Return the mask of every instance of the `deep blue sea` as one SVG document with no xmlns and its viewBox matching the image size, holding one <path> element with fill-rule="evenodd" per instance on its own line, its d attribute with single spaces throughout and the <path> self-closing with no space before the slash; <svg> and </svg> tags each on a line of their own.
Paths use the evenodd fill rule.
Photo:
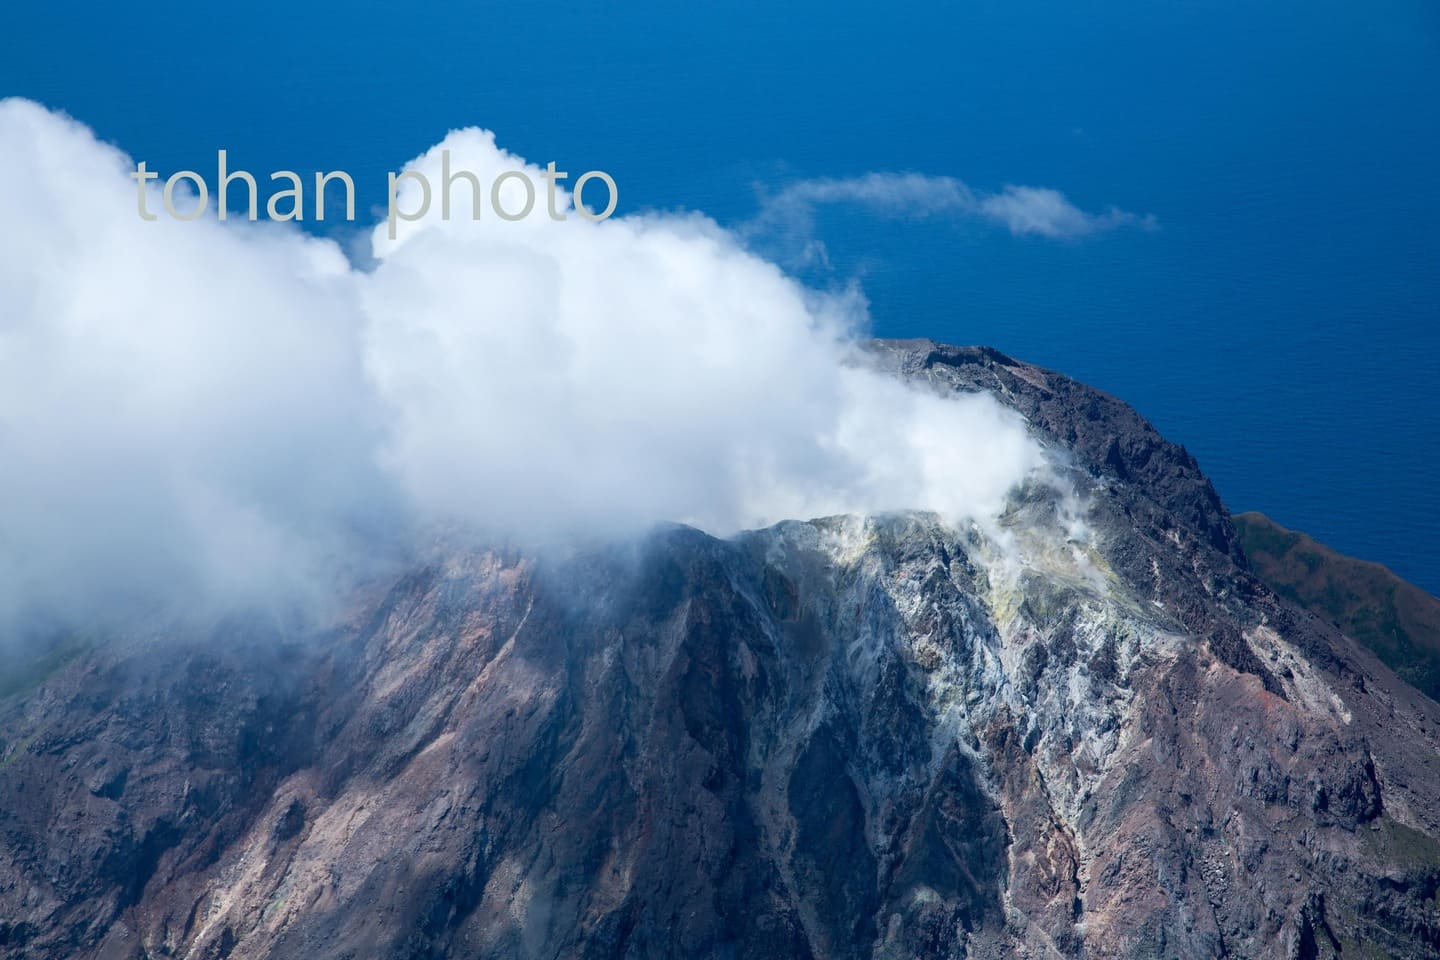
<svg viewBox="0 0 1440 960">
<path fill-rule="evenodd" d="M 1124 398 L 1197 456 L 1233 510 L 1259 509 L 1346 552 L 1380 561 L 1432 591 L 1440 591 L 1440 401 L 1440 6 L 1433 0 L 1174 0 L 984 0 L 955 3 L 755 2 L 344 3 L 215 5 L 12 2 L 0 31 L 0 95 L 23 94 L 67 111 L 157 170 L 212 169 L 217 147 L 246 169 L 349 170 L 367 207 L 383 203 L 385 176 L 456 126 L 484 125 L 530 160 L 610 171 L 620 185 L 621 210 L 690 208 L 736 225 L 756 214 L 756 192 L 802 178 L 897 170 L 958 177 L 982 191 L 1017 183 L 1057 188 L 1083 209 L 1118 208 L 1156 216 L 1159 226 L 1054 243 L 956 221 L 887 219 L 837 211 L 818 224 L 832 264 L 805 277 L 822 286 L 860 279 L 879 334 L 984 343 L 1075 376 Z"/>
</svg>

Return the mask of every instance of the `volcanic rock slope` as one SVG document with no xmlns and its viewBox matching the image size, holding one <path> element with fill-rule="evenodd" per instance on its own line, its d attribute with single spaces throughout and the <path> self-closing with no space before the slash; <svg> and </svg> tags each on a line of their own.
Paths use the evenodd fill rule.
<svg viewBox="0 0 1440 960">
<path fill-rule="evenodd" d="M 1281 602 L 1245 570 L 1228 514 L 1192 458 L 1112 397 L 990 350 L 878 341 L 872 359 L 897 375 L 948 390 L 988 390 L 1027 417 L 1065 482 L 1028 484 L 996 527 L 953 529 L 924 514 L 789 522 L 724 541 L 678 526 L 634 542 L 545 557 L 438 545 L 427 563 L 358 597 L 343 623 L 319 636 L 294 638 L 231 622 L 204 636 L 133 638 L 96 647 L 35 688 L 0 701 L 0 955 L 16 958 L 457 958 L 1440 957 L 1440 710 L 1333 628 Z"/>
</svg>

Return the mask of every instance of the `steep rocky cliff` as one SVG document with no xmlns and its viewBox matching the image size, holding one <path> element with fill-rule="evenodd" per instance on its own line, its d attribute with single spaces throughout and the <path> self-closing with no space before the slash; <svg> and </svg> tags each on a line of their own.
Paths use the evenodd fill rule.
<svg viewBox="0 0 1440 960">
<path fill-rule="evenodd" d="M 676 526 L 631 543 L 535 554 L 444 541 L 407 574 L 361 592 L 335 628 L 303 638 L 237 619 L 199 635 L 123 637 L 76 656 L 41 683 L 0 700 L 0 955 L 19 958 L 310 958 L 1440 957 L 1440 711 L 1335 628 L 1281 601 L 1248 572 L 1227 511 L 1192 459 L 1114 398 L 992 351 L 915 342 L 878 342 L 873 360 L 900 376 L 948 390 L 989 390 L 1025 415 L 1066 481 L 1022 488 L 997 527 L 955 529 L 926 514 L 794 521 L 724 540 Z"/>
</svg>

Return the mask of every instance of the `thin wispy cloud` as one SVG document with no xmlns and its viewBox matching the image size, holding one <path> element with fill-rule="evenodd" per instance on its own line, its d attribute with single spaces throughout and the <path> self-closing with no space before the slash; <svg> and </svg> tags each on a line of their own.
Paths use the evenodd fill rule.
<svg viewBox="0 0 1440 960">
<path fill-rule="evenodd" d="M 1004 226 L 1014 235 L 1033 235 L 1053 239 L 1072 239 L 1129 226 L 1153 229 L 1158 225 L 1153 215 L 1140 215 L 1112 207 L 1099 214 L 1083 211 L 1067 200 L 1062 193 L 1054 189 L 1007 185 L 1001 193 L 980 198 L 978 209 L 981 215 Z"/>
<path fill-rule="evenodd" d="M 1050 240 L 1073 240 L 1126 227 L 1153 229 L 1158 225 L 1153 215 L 1132 213 L 1113 206 L 1100 213 L 1083 210 L 1056 189 L 1006 184 L 998 193 L 980 193 L 958 178 L 911 173 L 872 172 L 857 177 L 807 179 L 788 184 L 777 192 L 761 194 L 761 211 L 740 229 L 755 244 L 774 251 L 789 261 L 810 265 L 829 263 L 825 247 L 817 235 L 815 220 L 819 208 L 842 205 L 861 208 L 874 215 L 894 219 L 947 219 L 980 221 L 1005 229 L 1013 236 L 1039 237 Z"/>
</svg>

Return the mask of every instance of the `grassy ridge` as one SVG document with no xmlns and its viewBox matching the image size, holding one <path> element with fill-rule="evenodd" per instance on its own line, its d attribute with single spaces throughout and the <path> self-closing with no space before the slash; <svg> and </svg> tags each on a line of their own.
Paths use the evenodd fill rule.
<svg viewBox="0 0 1440 960">
<path fill-rule="evenodd" d="M 22 652 L 14 651 L 0 651 L 0 699 L 28 691 L 39 685 L 72 660 L 91 648 L 90 642 L 78 636 L 67 634 L 52 640 L 37 651 Z"/>
<path fill-rule="evenodd" d="M 1339 554 L 1303 533 L 1287 530 L 1261 513 L 1238 513 L 1234 518 L 1243 549 L 1255 573 L 1281 595 L 1336 624 L 1342 631 L 1367 647 L 1402 678 L 1433 699 L 1440 701 L 1440 599 L 1399 578 L 1384 566 Z"/>
</svg>

